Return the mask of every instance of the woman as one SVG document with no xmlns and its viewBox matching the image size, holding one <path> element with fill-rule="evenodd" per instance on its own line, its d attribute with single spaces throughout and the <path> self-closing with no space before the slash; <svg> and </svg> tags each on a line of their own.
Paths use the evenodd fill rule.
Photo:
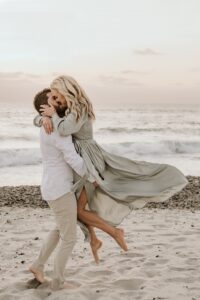
<svg viewBox="0 0 200 300">
<path fill-rule="evenodd" d="M 93 138 L 92 120 L 94 119 L 94 114 L 91 102 L 85 92 L 76 81 L 76 80 L 69 76 L 60 76 L 51 82 L 51 86 L 52 101 L 56 101 L 58 105 L 62 106 L 67 103 L 66 117 L 60 118 L 56 112 L 54 107 L 43 106 L 41 112 L 46 116 L 51 117 L 54 128 L 63 136 L 71 134 L 73 135 L 75 147 L 83 158 L 88 169 L 98 185 L 96 189 L 93 184 L 86 182 L 80 198 L 82 200 L 78 204 L 78 218 L 84 223 L 88 225 L 97 226 L 90 223 L 82 217 L 85 212 L 85 206 L 87 202 L 91 210 L 97 213 L 99 217 L 108 223 L 113 226 L 119 225 L 126 216 L 130 213 L 133 208 L 141 208 L 148 202 L 161 202 L 166 200 L 184 187 L 188 183 L 183 174 L 176 167 L 165 164 L 159 164 L 140 161 L 135 161 L 109 153 L 102 148 L 96 142 Z M 37 116 L 34 121 L 36 126 L 41 126 L 41 116 Z M 125 243 L 122 247 L 126 248 Z"/>
</svg>

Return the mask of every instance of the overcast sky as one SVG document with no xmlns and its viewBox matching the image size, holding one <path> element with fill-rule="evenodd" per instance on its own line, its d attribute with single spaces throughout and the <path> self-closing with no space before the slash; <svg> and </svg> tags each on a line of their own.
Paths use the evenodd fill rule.
<svg viewBox="0 0 200 300">
<path fill-rule="evenodd" d="M 64 0 L 0 0 L 0 79 L 1 101 L 26 101 L 31 102 L 35 92 L 48 85 L 53 78 L 59 74 L 67 74 L 75 77 L 83 87 L 94 103 L 98 105 L 130 105 L 136 103 L 155 103 L 166 104 L 170 103 L 189 104 L 198 102 L 200 93 L 200 0 L 194 0 Z"/>
</svg>

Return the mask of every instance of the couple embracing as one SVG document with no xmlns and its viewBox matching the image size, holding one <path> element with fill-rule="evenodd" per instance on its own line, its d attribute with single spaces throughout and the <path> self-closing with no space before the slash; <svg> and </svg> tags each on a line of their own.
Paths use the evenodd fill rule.
<svg viewBox="0 0 200 300">
<path fill-rule="evenodd" d="M 89 241 L 95 261 L 99 263 L 98 251 L 103 243 L 97 238 L 94 228 L 99 228 L 111 236 L 124 251 L 128 250 L 124 237 L 124 230 L 117 227 L 128 214 L 135 208 L 143 208 L 147 202 L 163 202 L 182 189 L 188 183 L 185 177 L 176 167 L 166 164 L 161 164 L 132 160 L 112 154 L 104 150 L 93 138 L 93 124 L 95 117 L 92 105 L 86 93 L 74 78 L 67 76 L 60 76 L 51 82 L 50 88 L 39 92 L 34 99 L 34 105 L 39 114 L 34 118 L 34 124 L 40 128 L 40 142 L 43 164 L 43 174 L 41 188 L 42 198 L 46 201 L 54 214 L 56 226 L 48 235 L 42 246 L 38 256 L 29 269 L 40 283 L 47 281 L 44 275 L 44 265 L 58 244 L 58 250 L 55 257 L 54 264 L 53 279 L 49 282 L 52 290 L 73 287 L 65 281 L 64 273 L 66 264 L 76 241 L 76 228 L 77 220 L 85 236 L 85 240 Z"/>
</svg>

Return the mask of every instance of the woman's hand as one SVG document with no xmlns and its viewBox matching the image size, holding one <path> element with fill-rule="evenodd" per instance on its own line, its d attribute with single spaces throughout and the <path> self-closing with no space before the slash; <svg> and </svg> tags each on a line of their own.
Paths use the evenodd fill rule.
<svg viewBox="0 0 200 300">
<path fill-rule="evenodd" d="M 53 127 L 51 119 L 48 117 L 43 116 L 42 119 L 42 126 L 44 127 L 45 131 L 47 134 L 51 134 L 53 131 Z"/>
<path fill-rule="evenodd" d="M 99 186 L 97 182 L 95 181 L 94 180 L 93 184 L 95 187 L 96 188 Z"/>
<path fill-rule="evenodd" d="M 41 105 L 40 111 L 42 115 L 42 116 L 51 117 L 56 111 L 53 105 L 51 104 L 47 105 Z"/>
</svg>

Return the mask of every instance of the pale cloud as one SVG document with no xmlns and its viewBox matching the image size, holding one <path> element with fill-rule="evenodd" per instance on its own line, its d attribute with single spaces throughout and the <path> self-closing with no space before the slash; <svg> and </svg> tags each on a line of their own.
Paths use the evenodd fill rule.
<svg viewBox="0 0 200 300">
<path fill-rule="evenodd" d="M 175 86 L 180 87 L 178 86 L 183 86 L 185 85 L 181 82 L 175 82 L 174 85 Z"/>
<path fill-rule="evenodd" d="M 130 78 L 122 77 L 124 76 L 110 75 L 99 75 L 99 80 L 104 84 L 109 85 L 132 86 L 136 86 L 134 87 L 141 86 L 142 84 L 142 83 L 135 81 Z"/>
<path fill-rule="evenodd" d="M 41 79 L 42 76 L 38 74 L 34 74 L 21 72 L 0 72 L 0 80 L 20 80 L 37 79 Z"/>
<path fill-rule="evenodd" d="M 124 69 L 114 74 L 106 75 L 102 75 L 102 74 L 98 76 L 98 80 L 100 80 L 100 82 L 106 85 L 113 85 L 123 86 L 136 87 L 144 85 L 145 84 L 135 79 L 139 76 L 148 74 L 148 72 L 135 70 L 131 69 Z"/>
<path fill-rule="evenodd" d="M 192 72 L 196 73 L 197 71 L 197 73 L 200 72 L 200 67 L 192 67 L 194 68 L 189 68 L 189 71 Z"/>
<path fill-rule="evenodd" d="M 134 54 L 139 55 L 146 55 L 153 56 L 162 55 L 162 53 L 150 48 L 146 48 L 144 49 L 136 49 L 132 52 L 134 52 Z"/>
<path fill-rule="evenodd" d="M 1 81 L 3 78 L 3 80 L 12 79 L 17 79 L 22 77 L 23 73 L 21 72 L 0 72 L 0 77 Z"/>
<path fill-rule="evenodd" d="M 131 70 L 127 69 L 125 70 L 121 70 L 120 73 L 126 75 L 146 75 L 151 73 L 149 72 L 145 71 Z"/>
<path fill-rule="evenodd" d="M 51 79 L 52 81 L 52 76 L 47 74 L 47 75 L 36 74 L 32 73 L 26 73 L 18 71 L 19 72 L 0 72 L 0 84 L 1 96 L 0 101 L 3 102 L 14 102 L 23 104 L 26 103 L 31 105 L 32 103 L 33 98 L 36 93 L 44 88 L 49 86 Z"/>
<path fill-rule="evenodd" d="M 29 0 L 0 0 L 1 10 L 1 12 L 6 12 L 10 13 L 15 12 L 39 12 L 37 11 L 43 12 L 47 12 L 47 8 L 48 6 L 48 11 L 53 12 L 60 12 L 63 10 L 63 6 L 65 6 L 65 0 L 59 0 L 59 4 L 58 6 L 58 2 L 53 0 L 41 0 L 43 1 L 37 0 L 33 0 L 35 1 Z"/>
</svg>

